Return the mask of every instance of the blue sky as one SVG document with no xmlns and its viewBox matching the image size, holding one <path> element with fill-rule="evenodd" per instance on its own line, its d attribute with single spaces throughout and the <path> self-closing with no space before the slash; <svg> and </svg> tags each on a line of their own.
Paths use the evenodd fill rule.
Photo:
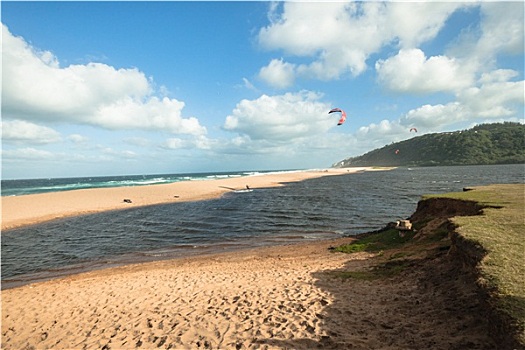
<svg viewBox="0 0 525 350">
<path fill-rule="evenodd" d="M 330 2 L 2 2 L 2 175 L 3 179 L 227 171 L 325 168 L 342 159 L 415 136 L 409 129 L 416 126 L 419 135 L 467 128 L 480 123 L 511 121 L 524 122 L 524 2 Z M 349 115 L 345 124 L 337 126 L 338 117 L 327 112 L 338 106 Z"/>
</svg>

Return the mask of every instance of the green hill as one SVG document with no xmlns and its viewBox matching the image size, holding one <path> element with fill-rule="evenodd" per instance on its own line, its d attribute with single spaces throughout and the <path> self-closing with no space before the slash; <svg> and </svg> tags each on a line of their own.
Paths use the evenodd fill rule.
<svg viewBox="0 0 525 350">
<path fill-rule="evenodd" d="M 378 166 L 426 166 L 449 165 L 477 165 L 498 164 L 525 163 L 525 124 L 506 122 L 504 123 L 482 124 L 466 130 L 451 132 L 428 134 L 411 138 L 407 140 L 390 144 L 357 157 L 347 158 L 333 165 L 333 167 Z"/>
</svg>

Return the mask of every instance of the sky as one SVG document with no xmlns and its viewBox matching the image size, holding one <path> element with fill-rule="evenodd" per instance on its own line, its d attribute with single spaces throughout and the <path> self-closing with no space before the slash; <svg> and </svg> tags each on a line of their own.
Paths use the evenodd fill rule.
<svg viewBox="0 0 525 350">
<path fill-rule="evenodd" d="M 319 169 L 397 141 L 431 133 L 468 129 L 476 124 L 509 121 L 524 123 L 524 2 L 382 2 L 376 1 L 354 2 L 172 1 L 150 2 L 1 2 L 2 42 L 2 179 L 155 174 L 256 170 Z M 337 107 L 347 111 L 347 121 L 338 127 L 339 114 L 327 112 Z"/>
</svg>

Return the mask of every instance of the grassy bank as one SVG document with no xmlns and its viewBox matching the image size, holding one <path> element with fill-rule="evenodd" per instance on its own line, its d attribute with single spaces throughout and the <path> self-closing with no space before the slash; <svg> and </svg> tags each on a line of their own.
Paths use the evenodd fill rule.
<svg viewBox="0 0 525 350">
<path fill-rule="evenodd" d="M 525 184 L 515 185 L 494 185 L 478 187 L 468 191 L 439 195 L 425 196 L 418 205 L 418 209 L 411 218 L 417 232 L 408 233 L 401 237 L 396 229 L 390 229 L 377 233 L 364 235 L 354 242 L 350 244 L 334 248 L 334 251 L 353 253 L 365 251 L 376 254 L 376 265 L 374 269 L 365 271 L 352 271 L 336 272 L 337 277 L 370 280 L 394 276 L 406 269 L 419 269 L 421 261 L 431 259 L 444 251 L 456 250 L 458 259 L 466 258 L 478 277 L 478 284 L 487 292 L 490 309 L 503 326 L 493 332 L 506 335 L 508 324 L 512 330 L 512 337 L 525 348 Z"/>
<path fill-rule="evenodd" d="M 479 265 L 482 282 L 491 292 L 495 308 L 510 316 L 516 323 L 520 332 L 519 336 L 521 344 L 525 345 L 525 208 L 525 185 L 492 185 L 490 186 L 477 187 L 471 191 L 445 194 L 437 197 L 474 201 L 484 207 L 482 215 L 472 216 L 459 216 L 452 218 L 452 222 L 457 225 L 456 232 L 468 241 L 480 246 L 486 253 Z"/>
</svg>

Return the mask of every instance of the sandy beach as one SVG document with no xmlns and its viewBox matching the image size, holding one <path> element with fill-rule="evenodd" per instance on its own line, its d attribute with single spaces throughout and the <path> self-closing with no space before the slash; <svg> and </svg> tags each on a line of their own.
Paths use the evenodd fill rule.
<svg viewBox="0 0 525 350">
<path fill-rule="evenodd" d="M 495 345 L 488 336 L 486 321 L 480 316 L 482 309 L 476 296 L 475 284 L 446 253 L 419 261 L 414 267 L 395 277 L 374 280 L 344 279 L 337 274 L 342 271 L 368 271 L 377 263 L 375 254 L 365 252 L 350 254 L 330 252 L 329 247 L 349 242 L 354 238 L 342 238 L 301 244 L 259 248 L 242 251 L 124 266 L 89 272 L 2 291 L 2 349 L 11 349 L 314 349 L 458 349 L 462 348 L 493 349 Z M 11 227 L 69 215 L 173 201 L 194 200 L 219 196 L 230 188 L 278 186 L 283 183 L 321 176 L 342 174 L 348 171 L 331 169 L 327 171 L 293 173 L 144 187 L 89 190 L 3 198 L 3 227 Z M 132 203 L 122 203 L 123 198 L 132 198 Z"/>
<path fill-rule="evenodd" d="M 2 349 L 133 349 L 315 349 L 497 349 L 487 334 L 487 321 L 479 316 L 483 310 L 475 296 L 475 282 L 458 274 L 458 268 L 450 259 L 430 260 L 396 278 L 369 281 L 338 278 L 335 272 L 368 270 L 373 264 L 374 256 L 369 253 L 344 254 L 329 252 L 328 247 L 352 240 L 345 239 L 287 246 L 260 248 L 241 252 L 125 266 L 87 273 L 2 291 Z"/>
<path fill-rule="evenodd" d="M 200 181 L 187 181 L 165 184 L 142 186 L 88 189 L 18 196 L 2 197 L 2 230 L 75 215 L 130 208 L 134 207 L 175 202 L 191 201 L 215 198 L 234 189 L 244 189 L 247 184 L 251 189 L 280 186 L 288 182 L 294 182 L 324 176 L 347 174 L 363 171 L 373 171 L 381 169 L 357 167 L 353 168 L 338 169 L 332 168 L 328 169 L 268 174 L 234 178 Z M 123 201 L 128 198 L 132 203 Z"/>
</svg>

